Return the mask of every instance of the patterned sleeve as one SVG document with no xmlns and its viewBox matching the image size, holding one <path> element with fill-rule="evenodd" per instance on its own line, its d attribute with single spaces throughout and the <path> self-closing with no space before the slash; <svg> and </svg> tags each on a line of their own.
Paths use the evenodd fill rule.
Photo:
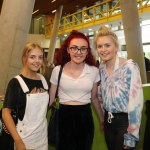
<svg viewBox="0 0 150 150">
<path fill-rule="evenodd" d="M 134 63 L 133 63 L 129 66 L 130 68 L 132 73 L 131 74 L 131 79 L 129 95 L 128 110 L 128 116 L 129 124 L 127 133 L 124 136 L 124 145 L 132 147 L 135 147 L 135 142 L 139 140 L 139 130 L 141 122 L 141 117 L 143 105 L 143 93 L 141 79 L 139 70 L 138 66 Z"/>
</svg>

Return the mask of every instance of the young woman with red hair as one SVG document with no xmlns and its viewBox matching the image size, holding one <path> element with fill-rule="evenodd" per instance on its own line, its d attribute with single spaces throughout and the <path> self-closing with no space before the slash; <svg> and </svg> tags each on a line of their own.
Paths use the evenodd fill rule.
<svg viewBox="0 0 150 150">
<path fill-rule="evenodd" d="M 76 31 L 72 31 L 65 41 L 60 49 L 59 60 L 59 65 L 54 68 L 52 74 L 50 81 L 51 82 L 50 97 L 50 105 L 55 101 L 55 95 L 57 86 L 59 70 L 60 70 L 60 66 L 63 66 L 63 69 L 60 81 L 58 93 L 60 105 L 59 110 L 59 140 L 57 150 L 92 150 L 92 145 L 94 133 L 94 127 L 92 114 L 91 109 L 91 99 L 98 114 L 99 118 L 101 118 L 101 125 L 103 122 L 103 116 L 102 112 L 97 95 L 97 84 L 100 79 L 99 72 L 95 65 L 95 60 L 91 52 L 90 43 L 89 45 L 89 40 L 83 33 Z"/>
</svg>

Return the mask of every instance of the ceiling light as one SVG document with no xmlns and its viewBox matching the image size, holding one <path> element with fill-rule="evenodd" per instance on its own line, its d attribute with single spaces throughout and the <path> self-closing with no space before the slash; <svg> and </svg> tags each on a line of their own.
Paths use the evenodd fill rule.
<svg viewBox="0 0 150 150">
<path fill-rule="evenodd" d="M 51 3 L 55 2 L 57 0 L 52 0 Z"/>
<path fill-rule="evenodd" d="M 107 24 L 104 26 L 109 27 L 109 25 Z"/>
<path fill-rule="evenodd" d="M 87 30 L 91 31 L 93 29 L 90 28 Z"/>
<path fill-rule="evenodd" d="M 52 13 L 56 12 L 56 10 L 53 10 Z"/>
<path fill-rule="evenodd" d="M 37 10 L 35 10 L 32 14 L 32 15 L 39 11 L 39 9 Z"/>
</svg>

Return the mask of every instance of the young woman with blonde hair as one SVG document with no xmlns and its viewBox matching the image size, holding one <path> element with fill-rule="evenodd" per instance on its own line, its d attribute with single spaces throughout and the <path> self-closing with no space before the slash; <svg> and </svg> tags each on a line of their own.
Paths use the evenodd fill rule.
<svg viewBox="0 0 150 150">
<path fill-rule="evenodd" d="M 117 54 L 119 47 L 117 35 L 113 32 L 112 32 L 110 28 L 103 26 L 99 30 L 95 37 L 95 45 L 99 55 L 102 61 L 99 68 L 100 69 L 101 85 L 100 90 L 101 88 L 101 94 L 103 102 L 103 107 L 105 112 L 104 119 L 104 130 L 106 142 L 109 150 L 135 149 L 136 144 L 139 140 L 139 132 L 141 121 L 141 115 L 143 104 L 143 95 L 141 79 L 140 75 L 139 68 L 136 62 L 131 59 L 128 60 L 120 57 L 119 58 Z"/>
<path fill-rule="evenodd" d="M 21 74 L 11 79 L 8 85 L 4 101 L 4 105 L 2 115 L 4 123 L 8 131 L 12 137 L 14 141 L 14 145 L 16 150 L 25 150 L 29 149 L 40 150 L 48 150 L 47 129 L 47 121 L 46 116 L 49 99 L 48 86 L 45 79 L 41 74 L 37 73 L 43 63 L 44 55 L 43 49 L 37 44 L 31 43 L 27 43 L 23 49 L 22 58 L 23 67 L 21 73 Z M 13 111 L 17 112 L 17 122 L 16 126 L 11 114 Z M 11 150 L 11 148 L 8 149 Z M 6 148 L 1 148 L 4 149 Z"/>
</svg>

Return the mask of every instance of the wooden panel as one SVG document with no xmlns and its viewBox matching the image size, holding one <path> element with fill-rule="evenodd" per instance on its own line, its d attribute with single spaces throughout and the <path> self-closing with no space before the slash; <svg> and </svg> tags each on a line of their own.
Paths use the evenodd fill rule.
<svg viewBox="0 0 150 150">
<path fill-rule="evenodd" d="M 93 5 L 98 1 L 96 0 L 56 0 L 55 2 L 51 3 L 52 0 L 36 0 L 35 3 L 34 11 L 38 9 L 39 9 L 39 13 L 38 11 L 35 15 L 42 14 L 51 14 L 52 11 L 58 8 L 59 5 L 63 5 L 63 15 L 76 12 L 78 9 L 82 9 L 84 7 L 88 7 Z"/>
</svg>

